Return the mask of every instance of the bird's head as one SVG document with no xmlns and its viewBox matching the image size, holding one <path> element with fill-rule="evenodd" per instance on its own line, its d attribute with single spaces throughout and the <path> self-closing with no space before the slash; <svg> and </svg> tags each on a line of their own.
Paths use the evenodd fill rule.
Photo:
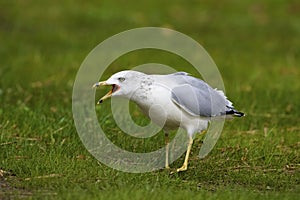
<svg viewBox="0 0 300 200">
<path fill-rule="evenodd" d="M 140 72 L 127 70 L 128 71 L 122 71 L 112 75 L 108 80 L 100 82 L 95 83 L 92 87 L 107 86 L 112 86 L 112 89 L 104 96 L 98 101 L 98 104 L 103 102 L 104 100 L 109 98 L 113 96 L 117 96 L 130 98 L 130 97 L 134 91 L 136 91 L 138 84 L 139 80 L 138 82 L 140 76 L 144 75 L 144 74 Z"/>
</svg>

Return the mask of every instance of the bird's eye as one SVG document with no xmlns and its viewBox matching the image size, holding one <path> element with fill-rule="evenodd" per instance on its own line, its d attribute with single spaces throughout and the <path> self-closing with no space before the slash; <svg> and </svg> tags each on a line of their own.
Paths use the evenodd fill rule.
<svg viewBox="0 0 300 200">
<path fill-rule="evenodd" d="M 125 78 L 124 77 L 120 77 L 117 79 L 121 82 L 125 81 Z"/>
</svg>

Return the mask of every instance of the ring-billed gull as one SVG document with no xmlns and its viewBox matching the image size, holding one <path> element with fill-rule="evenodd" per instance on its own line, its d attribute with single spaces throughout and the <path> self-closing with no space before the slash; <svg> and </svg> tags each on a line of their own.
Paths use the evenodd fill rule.
<svg viewBox="0 0 300 200">
<path fill-rule="evenodd" d="M 193 134 L 207 129 L 209 121 L 215 118 L 230 116 L 243 117 L 244 113 L 235 110 L 232 104 L 227 98 L 221 90 L 214 89 L 205 82 L 192 76 L 185 72 L 181 72 L 165 75 L 148 75 L 144 73 L 130 70 L 119 72 L 111 76 L 108 80 L 95 83 L 93 87 L 106 86 L 112 86 L 112 89 L 103 97 L 98 102 L 98 104 L 103 102 L 104 100 L 113 96 L 124 97 L 136 103 L 141 109 L 144 114 L 151 118 L 152 121 L 163 128 L 165 135 L 166 145 L 165 168 L 169 168 L 169 160 L 168 156 L 169 152 L 169 131 L 180 127 L 186 130 L 189 139 L 185 159 L 182 167 L 177 169 L 178 172 L 187 170 L 189 156 L 193 141 Z"/>
</svg>

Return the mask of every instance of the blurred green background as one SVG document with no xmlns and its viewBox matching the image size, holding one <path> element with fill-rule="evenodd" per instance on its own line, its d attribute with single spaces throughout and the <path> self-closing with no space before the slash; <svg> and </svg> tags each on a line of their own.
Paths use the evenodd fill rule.
<svg viewBox="0 0 300 200">
<path fill-rule="evenodd" d="M 245 199 L 261 198 L 296 199 L 299 193 L 300 106 L 300 50 L 300 2 L 295 0 L 280 0 L 246 1 L 230 0 L 218 1 L 214 0 L 188 1 L 143 1 L 139 2 L 122 0 L 82 1 L 32 1 L 28 0 L 10 1 L 0 0 L 0 168 L 5 172 L 0 178 L 0 198 L 15 196 L 17 192 L 17 197 L 80 198 L 91 198 L 100 199 L 115 198 L 128 199 L 157 198 L 166 199 L 170 198 Z M 201 146 L 201 138 L 195 145 L 191 160 L 191 167 L 188 172 L 171 176 L 165 171 L 142 174 L 129 174 L 115 171 L 100 164 L 87 152 L 81 143 L 73 124 L 71 105 L 72 88 L 76 73 L 85 57 L 96 45 L 113 35 L 126 30 L 145 26 L 166 27 L 182 32 L 199 42 L 209 53 L 216 63 L 223 78 L 227 94 L 239 109 L 247 113 L 245 118 L 228 122 L 216 147 L 206 159 L 198 160 L 197 155 Z M 138 64 L 150 62 L 163 63 L 180 70 L 193 71 L 181 62 L 158 51 L 142 51 L 120 58 L 106 70 L 104 78 L 119 70 L 131 68 Z M 103 124 L 115 137 L 116 142 L 122 144 L 122 138 L 115 129 L 113 120 L 109 119 Z M 108 105 L 101 109 L 100 121 L 110 113 Z M 163 144 L 163 136 L 156 138 Z M 180 166 L 182 159 L 172 167 Z"/>
</svg>

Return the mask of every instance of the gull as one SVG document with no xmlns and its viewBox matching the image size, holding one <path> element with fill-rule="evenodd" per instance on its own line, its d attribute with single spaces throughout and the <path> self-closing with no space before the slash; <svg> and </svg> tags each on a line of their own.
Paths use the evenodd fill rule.
<svg viewBox="0 0 300 200">
<path fill-rule="evenodd" d="M 232 102 L 228 100 L 223 91 L 214 89 L 202 80 L 194 77 L 185 72 L 177 72 L 172 74 L 162 75 L 155 74 L 149 75 L 141 72 L 130 70 L 126 70 L 113 74 L 107 81 L 98 82 L 93 85 L 94 89 L 100 86 L 111 86 L 112 88 L 109 92 L 98 101 L 98 104 L 111 97 L 121 97 L 126 98 L 136 103 L 143 113 L 151 119 L 156 124 L 162 127 L 165 135 L 166 150 L 165 161 L 165 168 L 169 169 L 169 132 L 175 129 L 182 128 L 187 132 L 188 140 L 187 149 L 183 165 L 175 171 L 179 172 L 187 170 L 189 156 L 193 142 L 193 135 L 206 130 L 211 120 L 229 116 L 242 117 L 244 113 L 237 111 L 233 106 Z"/>
</svg>

